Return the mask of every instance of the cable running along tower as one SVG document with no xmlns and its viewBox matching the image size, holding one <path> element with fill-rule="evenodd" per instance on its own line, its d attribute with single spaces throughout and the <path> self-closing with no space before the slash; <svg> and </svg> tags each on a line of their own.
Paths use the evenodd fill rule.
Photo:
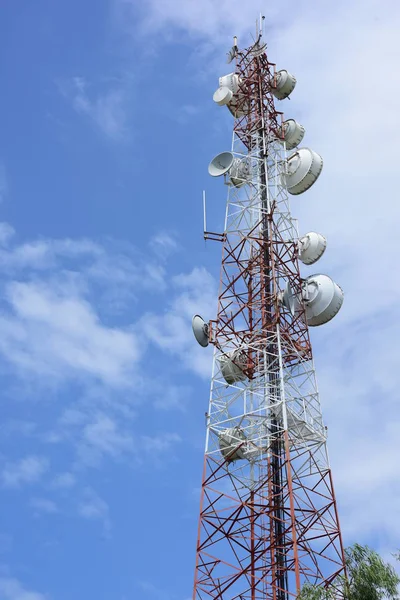
<svg viewBox="0 0 400 600">
<path fill-rule="evenodd" d="M 304 583 L 335 587 L 335 578 L 344 572 L 343 550 L 326 444 L 326 429 L 323 422 L 309 336 L 309 327 L 324 324 L 336 315 L 343 302 L 343 290 L 326 275 L 300 276 L 299 262 L 310 265 L 322 257 L 327 242 L 321 234 L 312 232 L 300 237 L 290 211 L 288 197 L 306 191 L 317 179 L 322 169 L 322 158 L 309 148 L 297 148 L 304 135 L 304 128 L 293 119 L 283 120 L 283 113 L 275 108 L 275 101 L 286 99 L 295 87 L 296 79 L 285 70 L 278 71 L 267 57 L 260 19 L 256 41 L 249 49 L 238 49 L 236 37 L 227 61 L 236 65 L 234 71 L 220 78 L 214 101 L 229 110 L 234 120 L 231 152 L 222 152 L 209 165 L 210 176 L 223 177 L 228 190 L 224 233 L 205 232 L 205 238 L 221 241 L 223 248 L 217 318 L 206 323 L 198 314 L 193 319 L 193 332 L 201 346 L 214 345 L 213 370 L 208 414 L 193 600 L 288 600 L 296 598 Z"/>
</svg>

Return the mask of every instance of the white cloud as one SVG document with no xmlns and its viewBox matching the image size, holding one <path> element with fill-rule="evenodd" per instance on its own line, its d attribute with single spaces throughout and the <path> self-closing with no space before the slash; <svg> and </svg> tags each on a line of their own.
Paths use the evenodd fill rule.
<svg viewBox="0 0 400 600">
<path fill-rule="evenodd" d="M 3 486 L 9 488 L 18 488 L 25 484 L 33 484 L 40 480 L 46 471 L 48 470 L 49 464 L 48 460 L 44 457 L 31 455 L 24 458 L 17 462 L 7 462 L 2 469 L 1 476 Z"/>
<path fill-rule="evenodd" d="M 109 515 L 109 506 L 92 488 L 88 487 L 84 491 L 83 498 L 78 506 L 78 514 L 85 519 L 102 522 L 105 534 L 109 534 L 111 527 L 111 523 Z"/>
<path fill-rule="evenodd" d="M 6 285 L 6 296 L 9 308 L 8 313 L 0 316 L 0 352 L 6 360 L 20 370 L 38 376 L 46 375 L 61 380 L 67 377 L 78 378 L 83 375 L 94 377 L 105 384 L 119 386 L 128 384 L 132 373 L 132 366 L 139 356 L 138 346 L 133 334 L 122 330 L 104 326 L 90 304 L 83 298 L 78 296 L 61 284 L 57 289 L 54 284 L 13 282 Z"/>
<path fill-rule="evenodd" d="M 128 305 L 137 300 L 138 293 L 144 289 L 159 293 L 164 291 L 166 287 L 165 257 L 154 256 L 150 257 L 142 253 L 130 243 L 107 239 L 102 244 L 86 239 L 57 239 L 45 238 L 25 242 L 21 244 L 9 242 L 14 231 L 6 222 L 0 226 L 0 244 L 7 246 L 0 249 L 0 267 L 4 277 L 12 277 L 19 280 L 30 279 L 43 280 L 53 287 L 59 287 L 61 282 L 64 289 L 69 288 L 69 294 L 73 296 L 86 296 L 95 289 L 96 304 L 102 312 L 114 316 L 125 311 Z"/>
<path fill-rule="evenodd" d="M 168 257 L 177 250 L 178 246 L 177 242 L 174 236 L 169 233 L 164 231 L 165 232 L 160 232 L 152 237 L 150 240 L 150 246 L 159 258 L 164 259 Z"/>
<path fill-rule="evenodd" d="M 174 433 L 164 433 L 157 436 L 142 436 L 141 441 L 141 445 L 145 452 L 157 458 L 161 453 L 162 454 L 172 449 L 175 444 L 181 442 L 181 438 L 178 434 Z"/>
<path fill-rule="evenodd" d="M 127 453 L 130 454 L 134 451 L 134 440 L 131 434 L 122 431 L 117 422 L 109 416 L 105 414 L 99 413 L 94 416 L 91 421 L 84 426 L 82 431 L 79 452 L 81 459 L 85 464 L 97 464 L 103 457 L 108 456 L 113 458 L 117 458 Z"/>
<path fill-rule="evenodd" d="M 6 246 L 15 233 L 15 231 L 13 227 L 9 224 L 5 222 L 0 222 L 0 245 L 2 246 Z"/>
<path fill-rule="evenodd" d="M 76 482 L 76 478 L 74 474 L 69 472 L 65 472 L 57 475 L 54 479 L 51 485 L 55 488 L 64 489 L 68 489 L 72 488 L 75 484 Z"/>
<path fill-rule="evenodd" d="M 193 396 L 193 391 L 189 387 L 173 385 L 154 386 L 151 391 L 152 397 L 154 397 L 154 407 L 163 411 L 172 410 L 176 410 L 185 411 L 188 404 L 188 399 Z"/>
<path fill-rule="evenodd" d="M 161 349 L 177 357 L 189 369 L 203 376 L 210 376 L 211 370 L 211 354 L 209 350 L 205 350 L 196 344 L 191 328 L 191 320 L 194 314 L 201 314 L 206 321 L 211 318 L 215 318 L 215 313 L 217 305 L 217 288 L 216 283 L 210 274 L 203 268 L 194 268 L 191 273 L 178 275 L 172 278 L 172 283 L 175 293 L 165 313 L 161 315 L 148 313 L 142 319 L 141 325 L 145 335 L 150 341 Z"/>
<path fill-rule="evenodd" d="M 88 117 L 101 132 L 107 137 L 115 141 L 120 141 L 126 139 L 128 132 L 127 121 L 128 117 L 127 108 L 127 92 L 122 86 L 112 87 L 104 91 L 90 97 L 89 92 L 90 85 L 83 77 L 75 77 L 66 85 L 65 81 L 60 87 L 61 91 L 71 99 L 73 107 L 78 114 Z"/>
<path fill-rule="evenodd" d="M 4 577 L 0 577 L 0 596 L 1 600 L 46 600 L 47 596 L 44 595 L 44 594 L 32 591 L 26 589 L 21 582 L 14 578 Z"/>
<path fill-rule="evenodd" d="M 134 20 L 138 21 L 138 16 L 142 14 L 142 26 L 147 36 L 162 33 L 166 35 L 170 34 L 171 29 L 178 29 L 181 35 L 191 35 L 212 40 L 214 45 L 218 43 L 218 39 L 224 31 L 228 30 L 231 40 L 234 34 L 240 35 L 251 27 L 251 31 L 255 30 L 255 20 L 261 10 L 267 8 L 268 12 L 277 11 L 272 5 L 266 7 L 265 3 L 260 0 L 243 3 L 238 0 L 222 0 L 218 2 L 214 0 L 204 0 L 200 3 L 195 0 L 180 1 L 172 0 L 165 0 L 161 2 L 150 0 L 146 5 L 146 10 L 140 10 L 135 0 L 117 0 L 117 6 L 120 12 L 121 22 L 125 29 L 133 31 Z"/>
<path fill-rule="evenodd" d="M 32 498 L 29 503 L 29 504 L 34 510 L 36 514 L 43 513 L 50 514 L 54 514 L 59 512 L 57 506 L 55 502 L 49 499 L 45 498 Z"/>
<path fill-rule="evenodd" d="M 155 435 L 148 435 L 140 433 L 132 424 L 135 413 L 131 414 L 110 405 L 106 413 L 81 403 L 79 408 L 67 409 L 63 414 L 54 433 L 56 443 L 68 442 L 74 447 L 76 455 L 74 466 L 77 472 L 90 468 L 100 468 L 106 460 L 124 462 L 131 467 L 140 466 L 147 462 L 159 462 L 173 455 L 173 448 L 182 440 L 178 434 L 169 432 L 162 432 Z M 62 487 L 62 482 L 53 483 L 53 487 Z"/>
<path fill-rule="evenodd" d="M 104 518 L 105 515 L 108 515 L 109 509 L 108 504 L 102 499 L 98 496 L 96 492 L 90 488 L 86 488 L 84 496 L 85 496 L 85 500 L 79 505 L 79 514 L 84 517 L 89 519 L 93 519 Z"/>
</svg>

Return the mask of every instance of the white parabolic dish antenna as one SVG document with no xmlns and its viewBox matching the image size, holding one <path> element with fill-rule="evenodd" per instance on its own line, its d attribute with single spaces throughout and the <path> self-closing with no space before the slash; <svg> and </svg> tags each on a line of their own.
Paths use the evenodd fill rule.
<svg viewBox="0 0 400 600">
<path fill-rule="evenodd" d="M 220 86 L 215 92 L 213 96 L 213 100 L 220 106 L 227 105 L 229 104 L 233 97 L 233 93 L 229 88 L 225 86 Z"/>
<path fill-rule="evenodd" d="M 287 172 L 284 176 L 284 181 L 286 185 L 287 189 L 290 194 L 295 195 L 302 193 L 309 189 L 315 182 L 321 173 L 323 165 L 323 160 L 321 156 L 309 148 L 300 148 L 287 159 Z"/>
<path fill-rule="evenodd" d="M 344 295 L 342 290 L 331 278 L 326 275 L 320 274 L 309 276 L 303 283 L 303 297 L 305 308 L 307 324 L 311 326 L 316 326 L 324 324 L 330 321 L 339 311 L 343 303 Z"/>
<path fill-rule="evenodd" d="M 311 265 L 315 263 L 324 254 L 327 244 L 326 238 L 322 235 L 318 233 L 314 232 L 309 232 L 303 237 L 299 241 L 299 257 L 302 262 L 307 265 Z"/>
<path fill-rule="evenodd" d="M 230 73 L 230 74 L 223 76 L 219 78 L 219 86 L 222 87 L 226 87 L 234 94 L 238 91 L 240 82 L 240 80 L 239 76 L 235 73 Z"/>
<path fill-rule="evenodd" d="M 229 172 L 230 181 L 235 187 L 240 187 L 246 183 L 249 173 L 249 166 L 246 159 L 235 158 L 231 152 L 224 152 L 214 157 L 210 163 L 208 169 L 209 174 L 214 177 L 219 177 Z"/>
<path fill-rule="evenodd" d="M 246 379 L 246 376 L 241 369 L 246 367 L 246 356 L 244 352 L 240 350 L 236 350 L 236 351 L 229 353 L 221 355 L 218 360 L 219 360 L 221 372 L 226 382 L 230 385 L 234 384 L 236 382 L 242 381 Z"/>
<path fill-rule="evenodd" d="M 219 434 L 219 444 L 221 452 L 224 458 L 231 462 L 245 457 L 245 447 L 246 437 L 243 431 L 238 426 L 233 428 L 230 428 L 223 431 Z"/>
<path fill-rule="evenodd" d="M 286 98 L 291 94 L 295 87 L 296 83 L 296 78 L 287 71 L 285 70 L 281 70 L 276 73 L 276 87 L 274 84 L 274 80 L 272 80 L 271 92 L 277 99 L 282 100 Z"/>
<path fill-rule="evenodd" d="M 223 152 L 214 157 L 210 163 L 208 169 L 209 174 L 214 177 L 218 177 L 223 175 L 228 172 L 232 165 L 234 160 L 234 155 L 230 152 Z"/>
<path fill-rule="evenodd" d="M 209 330 L 208 325 L 200 315 L 195 315 L 192 320 L 192 329 L 195 337 L 198 343 L 203 347 L 207 347 L 209 343 Z"/>
<path fill-rule="evenodd" d="M 284 306 L 289 310 L 292 315 L 293 316 L 294 316 L 298 303 L 296 298 L 289 283 L 287 283 L 286 287 L 282 295 L 281 296 L 281 301 Z"/>
<path fill-rule="evenodd" d="M 283 136 L 286 143 L 286 149 L 291 150 L 300 144 L 303 138 L 305 133 L 305 129 L 303 126 L 293 119 L 289 119 L 283 122 Z"/>
</svg>

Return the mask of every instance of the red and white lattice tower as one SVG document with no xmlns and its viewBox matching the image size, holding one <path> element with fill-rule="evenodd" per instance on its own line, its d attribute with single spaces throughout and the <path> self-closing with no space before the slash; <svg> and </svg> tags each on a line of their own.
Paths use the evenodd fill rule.
<svg viewBox="0 0 400 600">
<path fill-rule="evenodd" d="M 199 316 L 193 318 L 193 328 L 197 341 L 204 346 L 214 344 L 213 368 L 207 427 L 193 600 L 289 600 L 296 597 L 305 583 L 334 587 L 338 599 L 343 596 L 334 579 L 344 572 L 343 548 L 326 445 L 326 429 L 323 422 L 309 336 L 309 326 L 326 323 L 339 311 L 343 298 L 342 290 L 326 275 L 300 276 L 299 261 L 310 265 L 321 257 L 326 245 L 325 238 L 314 231 L 300 238 L 289 208 L 289 195 L 303 192 L 314 183 L 322 169 L 322 157 L 307 148 L 297 148 L 305 129 L 294 120 L 283 121 L 283 113 L 276 109 L 274 100 L 287 98 L 297 82 L 287 71 L 278 71 L 268 59 L 260 25 L 256 44 L 242 51 L 235 42 L 229 56 L 236 65 L 235 71 L 222 78 L 213 100 L 220 105 L 226 105 L 234 119 L 232 149 L 215 157 L 209 167 L 209 174 L 224 177 L 228 190 L 225 229 L 222 234 L 205 233 L 206 238 L 219 239 L 223 245 L 221 277 L 217 318 L 206 324 Z M 288 157 L 286 149 L 295 149 Z"/>
</svg>

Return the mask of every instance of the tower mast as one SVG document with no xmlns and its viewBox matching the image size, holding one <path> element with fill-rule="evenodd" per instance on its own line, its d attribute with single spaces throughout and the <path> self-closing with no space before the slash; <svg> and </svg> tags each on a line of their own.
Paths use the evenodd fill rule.
<svg viewBox="0 0 400 600">
<path fill-rule="evenodd" d="M 228 108 L 234 119 L 232 149 L 214 158 L 209 167 L 210 176 L 224 176 L 228 191 L 224 234 L 206 233 L 206 237 L 223 241 L 222 263 L 217 318 L 206 324 L 197 314 L 192 321 L 196 340 L 203 346 L 214 344 L 213 368 L 207 426 L 193 600 L 289 600 L 296 597 L 305 582 L 337 588 L 337 598 L 342 596 L 336 577 L 344 572 L 343 548 L 326 446 L 326 430 L 322 417 L 308 328 L 329 321 L 340 309 L 343 298 L 342 290 L 326 275 L 301 278 L 299 263 L 314 264 L 326 248 L 326 239 L 313 231 L 300 239 L 289 205 L 289 195 L 303 193 L 316 181 L 322 169 L 322 157 L 307 148 L 296 149 L 288 158 L 285 150 L 296 148 L 304 134 L 304 128 L 293 120 L 283 121 L 283 113 L 275 109 L 275 99 L 284 99 L 294 90 L 296 79 L 286 71 L 276 72 L 275 65 L 268 60 L 260 20 L 256 41 L 249 49 L 239 50 L 236 39 L 229 58 L 237 64 L 234 72 L 220 78 L 220 86 L 214 95 L 214 102 Z"/>
</svg>

